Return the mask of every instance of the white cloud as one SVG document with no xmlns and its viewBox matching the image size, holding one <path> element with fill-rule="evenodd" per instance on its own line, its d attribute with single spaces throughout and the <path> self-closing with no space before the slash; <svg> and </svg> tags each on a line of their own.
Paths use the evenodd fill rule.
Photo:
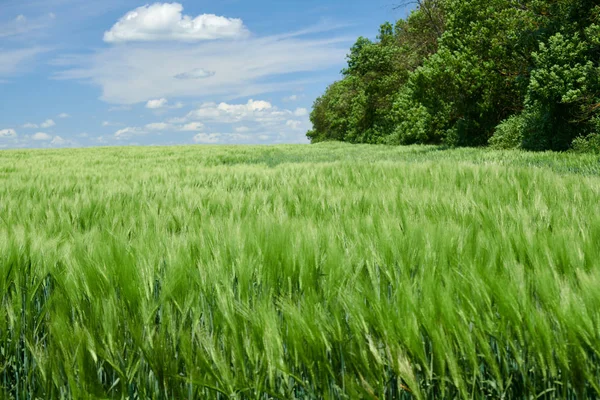
<svg viewBox="0 0 600 400">
<path fill-rule="evenodd" d="M 40 127 L 36 124 L 32 123 L 27 123 L 22 126 L 22 127 L 26 129 L 36 129 Z"/>
<path fill-rule="evenodd" d="M 177 104 L 172 105 L 168 105 L 168 100 L 164 98 L 160 98 L 162 99 L 149 100 L 146 104 L 146 108 L 151 109 L 157 110 L 162 109 L 178 109 L 183 108 L 184 104 L 180 102 L 175 103 Z"/>
<path fill-rule="evenodd" d="M 263 143 L 268 140 L 272 140 L 276 135 L 263 134 L 258 136 L 248 135 L 237 133 L 203 133 L 196 134 L 191 140 L 196 143 L 207 144 L 250 144 Z"/>
<path fill-rule="evenodd" d="M 182 133 L 192 132 L 192 140 L 197 143 L 221 143 L 226 144 L 249 143 L 307 143 L 305 133 L 310 127 L 306 109 L 291 109 L 280 108 L 265 100 L 257 99 L 250 99 L 245 102 L 235 103 L 222 102 L 218 103 L 205 103 L 181 117 L 175 117 L 136 126 L 130 126 L 117 130 L 111 138 L 118 140 L 127 140 L 137 136 L 147 136 L 151 137 L 162 136 L 161 142 L 165 143 L 165 138 L 171 138 L 176 142 Z M 169 105 L 164 99 L 156 99 L 161 105 Z M 113 124 L 106 121 L 102 124 L 108 126 Z"/>
<path fill-rule="evenodd" d="M 58 118 L 69 118 L 70 116 L 70 115 L 66 113 L 62 113 L 58 115 Z"/>
<path fill-rule="evenodd" d="M 48 119 L 41 124 L 40 125 L 41 128 L 47 128 L 55 126 L 56 124 L 52 119 Z"/>
<path fill-rule="evenodd" d="M 201 130 L 204 128 L 204 124 L 199 122 L 192 122 L 182 126 L 181 129 L 183 131 L 196 131 Z"/>
<path fill-rule="evenodd" d="M 282 113 L 276 108 L 274 108 L 270 102 L 250 99 L 246 104 L 230 104 L 223 102 L 218 104 L 214 103 L 205 103 L 198 109 L 190 112 L 187 117 L 191 119 L 210 120 L 225 123 L 231 123 L 246 120 L 259 120 L 270 119 Z"/>
<path fill-rule="evenodd" d="M 212 121 L 219 123 L 234 123 L 244 121 L 249 121 L 267 125 L 279 122 L 284 122 L 296 114 L 292 111 L 275 107 L 270 102 L 250 99 L 246 104 L 231 104 L 223 102 L 218 104 L 214 103 L 204 103 L 199 109 L 189 112 L 186 118 L 190 119 Z"/>
<path fill-rule="evenodd" d="M 16 138 L 17 136 L 17 134 L 15 130 L 13 129 L 4 129 L 0 130 L 0 139 Z"/>
<path fill-rule="evenodd" d="M 152 123 L 145 125 L 146 129 L 151 130 L 159 131 L 166 130 L 172 127 L 170 124 L 159 122 L 161 123 Z"/>
<path fill-rule="evenodd" d="M 50 15 L 45 15 L 33 18 L 29 18 L 23 14 L 19 14 L 13 19 L 9 21 L 0 21 L 0 38 L 11 37 L 17 37 L 21 38 L 29 33 L 43 29 L 49 26 L 49 25 L 53 19 Z"/>
<path fill-rule="evenodd" d="M 5 77 L 15 75 L 26 71 L 30 68 L 30 64 L 34 61 L 37 56 L 50 50 L 46 48 L 37 47 L 33 48 L 12 50 L 4 50 L 0 49 L 0 77 Z M 0 38 L 3 36 L 0 30 Z"/>
<path fill-rule="evenodd" d="M 296 95 L 293 95 L 283 98 L 283 101 L 286 102 L 293 102 L 298 100 L 298 96 Z"/>
<path fill-rule="evenodd" d="M 219 134 L 219 143 L 256 143 L 267 140 L 283 143 L 307 143 L 305 133 L 310 127 L 306 109 L 298 109 L 294 111 L 287 109 L 281 109 L 267 101 L 250 99 L 246 103 L 234 104 L 223 102 L 218 104 L 214 103 L 204 103 L 199 108 L 188 113 L 186 117 L 188 121 L 195 121 L 209 122 L 213 125 L 227 125 L 219 127 L 233 133 L 225 133 Z M 249 131 L 252 135 L 246 135 Z"/>
<path fill-rule="evenodd" d="M 67 140 L 66 140 L 59 136 L 55 136 L 52 140 L 50 144 L 56 146 L 63 146 L 71 144 L 71 142 Z"/>
<path fill-rule="evenodd" d="M 175 75 L 174 78 L 182 80 L 203 79 L 211 77 L 215 75 L 215 71 L 208 71 L 202 68 L 195 68 L 193 70 Z"/>
<path fill-rule="evenodd" d="M 160 98 L 162 99 L 149 100 L 146 105 L 146 108 L 151 109 L 158 109 L 162 108 L 166 106 L 168 102 L 168 100 L 164 98 Z"/>
<path fill-rule="evenodd" d="M 196 134 L 193 138 L 194 143 L 210 144 L 214 144 L 219 142 L 221 135 L 222 134 L 213 133 L 209 134 L 205 133 L 198 133 L 200 134 Z"/>
<path fill-rule="evenodd" d="M 132 137 L 132 136 L 148 134 L 146 133 L 148 132 L 138 127 L 126 127 L 126 128 L 119 130 L 115 132 L 114 136 L 119 139 L 126 139 Z"/>
<path fill-rule="evenodd" d="M 31 138 L 36 141 L 48 141 L 52 139 L 52 135 L 51 137 L 49 134 L 42 132 L 36 132 Z"/>
<path fill-rule="evenodd" d="M 304 84 L 315 82 L 315 77 L 299 79 L 293 74 L 321 71 L 326 68 L 343 66 L 348 45 L 354 38 L 333 37 L 320 39 L 299 37 L 290 34 L 266 37 L 251 36 L 241 40 L 197 43 L 193 44 L 179 43 L 132 44 L 106 48 L 84 56 L 62 58 L 54 61 L 56 65 L 67 69 L 54 75 L 55 79 L 73 79 L 91 83 L 102 87 L 102 100 L 116 104 L 133 104 L 155 99 L 178 98 L 188 96 L 207 100 L 216 96 L 223 98 L 250 97 L 273 91 L 290 90 Z M 201 75 L 199 68 L 216 73 L 208 79 L 180 79 L 184 76 Z"/>
<path fill-rule="evenodd" d="M 228 18 L 211 14 L 203 14 L 194 18 L 190 16 L 182 14 L 183 6 L 178 3 L 157 3 L 140 7 L 127 13 L 108 31 L 104 35 L 104 41 L 111 43 L 118 42 L 141 41 L 188 41 L 188 42 L 213 39 L 236 38 L 246 36 L 248 32 L 241 19 Z"/>
<path fill-rule="evenodd" d="M 297 130 L 301 129 L 302 123 L 301 121 L 293 120 L 290 120 L 286 121 L 286 126 L 292 129 L 293 130 Z"/>
<path fill-rule="evenodd" d="M 294 113 L 295 116 L 300 117 L 308 115 L 308 110 L 305 108 L 297 108 Z"/>
</svg>

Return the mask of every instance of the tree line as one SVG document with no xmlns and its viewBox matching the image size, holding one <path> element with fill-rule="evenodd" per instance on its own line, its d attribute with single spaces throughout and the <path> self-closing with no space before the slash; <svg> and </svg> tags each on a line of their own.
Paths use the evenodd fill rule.
<svg viewBox="0 0 600 400">
<path fill-rule="evenodd" d="M 597 0 L 418 0 L 417 6 L 406 19 L 381 25 L 376 41 L 360 37 L 349 51 L 342 79 L 332 84 L 315 102 L 310 117 L 314 128 L 306 134 L 312 142 L 335 140 L 357 143 L 413 144 L 418 143 L 454 146 L 490 146 L 498 148 L 522 148 L 532 150 L 600 150 L 600 7 Z"/>
</svg>

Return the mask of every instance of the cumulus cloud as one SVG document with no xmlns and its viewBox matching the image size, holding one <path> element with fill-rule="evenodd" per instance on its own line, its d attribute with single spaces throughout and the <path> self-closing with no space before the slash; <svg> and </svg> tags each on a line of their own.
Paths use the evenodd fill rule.
<svg viewBox="0 0 600 400">
<path fill-rule="evenodd" d="M 115 104 L 135 104 L 154 99 L 163 99 L 191 96 L 205 100 L 218 96 L 222 98 L 250 97 L 274 91 L 289 90 L 324 78 L 316 73 L 327 68 L 339 68 L 344 64 L 347 48 L 354 38 L 338 37 L 323 38 L 305 37 L 292 34 L 264 37 L 251 36 L 240 40 L 230 41 L 187 43 L 157 43 L 133 44 L 105 48 L 84 56 L 69 57 L 65 56 L 53 62 L 64 69 L 54 75 L 54 79 L 72 79 L 98 85 L 102 90 L 102 100 Z M 304 75 L 300 80 L 295 73 L 312 73 L 316 76 Z"/>
<path fill-rule="evenodd" d="M 295 116 L 300 117 L 308 115 L 308 110 L 305 108 L 297 108 L 294 113 Z"/>
<path fill-rule="evenodd" d="M 1 130 L 0 131 L 0 139 L 5 139 L 16 138 L 17 136 L 17 134 L 15 130 L 13 129 L 3 129 Z"/>
<path fill-rule="evenodd" d="M 207 144 L 214 144 L 219 142 L 220 140 L 221 134 L 213 133 L 209 134 L 205 133 L 199 133 L 194 136 L 192 140 L 196 143 Z"/>
<path fill-rule="evenodd" d="M 31 136 L 32 140 L 39 141 L 48 141 L 52 139 L 52 135 L 51 137 L 49 134 L 42 132 L 38 132 Z"/>
<path fill-rule="evenodd" d="M 296 95 L 293 95 L 283 98 L 283 101 L 286 102 L 294 102 L 298 100 L 298 96 Z"/>
<path fill-rule="evenodd" d="M 153 109 L 159 109 L 165 107 L 168 102 L 168 100 L 164 98 L 160 98 L 162 99 L 149 100 L 146 105 L 146 108 Z"/>
<path fill-rule="evenodd" d="M 55 136 L 52 140 L 50 144 L 56 146 L 62 146 L 69 145 L 71 142 L 59 136 Z"/>
<path fill-rule="evenodd" d="M 36 129 L 40 127 L 36 124 L 32 123 L 27 123 L 23 125 L 23 128 L 28 129 Z"/>
<path fill-rule="evenodd" d="M 126 127 L 115 132 L 114 137 L 118 139 L 125 139 L 138 135 L 144 135 L 148 133 L 147 131 L 141 128 L 137 127 Z"/>
<path fill-rule="evenodd" d="M 56 124 L 52 119 L 48 119 L 41 124 L 40 125 L 41 128 L 49 128 L 55 126 Z"/>
<path fill-rule="evenodd" d="M 165 98 L 159 98 L 161 99 L 149 100 L 146 104 L 146 108 L 151 109 L 161 109 L 165 108 L 174 109 L 178 109 L 183 107 L 183 103 L 179 102 L 173 105 L 168 105 L 168 100 Z"/>
<path fill-rule="evenodd" d="M 166 130 L 172 127 L 171 126 L 170 124 L 159 122 L 161 123 L 152 123 L 145 125 L 146 129 L 150 130 L 159 131 Z"/>
<path fill-rule="evenodd" d="M 246 104 L 230 104 L 223 102 L 217 104 L 212 102 L 203 104 L 199 109 L 192 111 L 188 114 L 188 118 L 195 119 L 202 119 L 215 121 L 225 123 L 231 123 L 246 120 L 256 120 L 275 117 L 279 112 L 270 102 L 250 99 Z"/>
<path fill-rule="evenodd" d="M 218 104 L 214 103 L 205 103 L 199 108 L 188 113 L 187 118 L 193 120 L 200 120 L 211 121 L 219 123 L 233 123 L 245 121 L 249 121 L 259 123 L 265 125 L 271 125 L 280 122 L 284 123 L 293 116 L 303 116 L 304 114 L 285 109 L 280 109 L 272 105 L 270 102 L 250 99 L 247 103 L 239 104 L 231 104 L 224 102 Z"/>
<path fill-rule="evenodd" d="M 286 121 L 286 126 L 292 129 L 293 130 L 300 130 L 302 125 L 302 123 L 301 121 L 293 120 L 290 120 Z"/>
<path fill-rule="evenodd" d="M 139 136 L 159 132 L 198 132 L 204 128 L 204 124 L 200 122 L 192 122 L 180 124 L 177 124 L 169 122 L 155 122 L 153 123 L 149 123 L 142 127 L 126 127 L 115 132 L 114 137 L 119 138 L 129 138 L 133 136 Z"/>
<path fill-rule="evenodd" d="M 192 122 L 182 126 L 181 129 L 183 131 L 196 131 L 201 130 L 204 128 L 204 124 L 200 122 Z"/>
<path fill-rule="evenodd" d="M 206 40 L 239 38 L 247 35 L 248 32 L 241 19 L 223 17 L 211 14 L 203 14 L 194 18 L 183 14 L 183 6 L 178 3 L 157 3 L 140 7 L 127 13 L 108 31 L 104 35 L 104 41 L 109 43 L 139 41 L 183 41 L 190 42 Z"/>
<path fill-rule="evenodd" d="M 66 113 L 62 113 L 58 115 L 58 118 L 69 118 L 70 116 L 70 115 Z"/>
<path fill-rule="evenodd" d="M 304 133 L 311 128 L 307 110 L 301 108 L 294 110 L 280 108 L 267 101 L 251 99 L 244 103 L 204 103 L 197 109 L 190 112 L 186 115 L 185 121 L 201 121 L 226 132 L 235 132 L 233 133 L 220 133 L 207 139 L 205 130 L 199 137 L 204 141 L 209 140 L 215 141 L 218 137 L 218 143 L 258 143 L 268 141 L 275 143 L 306 143 L 307 140 Z"/>
<path fill-rule="evenodd" d="M 215 71 L 208 71 L 202 68 L 197 68 L 190 71 L 182 73 L 180 73 L 174 76 L 176 79 L 185 80 L 199 79 L 203 79 L 211 77 L 215 75 Z"/>
</svg>

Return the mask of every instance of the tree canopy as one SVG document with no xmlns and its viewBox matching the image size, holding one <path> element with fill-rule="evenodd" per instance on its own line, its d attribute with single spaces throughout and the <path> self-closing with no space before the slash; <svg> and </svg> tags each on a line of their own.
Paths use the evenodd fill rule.
<svg viewBox="0 0 600 400">
<path fill-rule="evenodd" d="M 596 0 L 420 0 L 416 9 L 405 19 L 382 25 L 376 41 L 360 37 L 349 52 L 342 79 L 328 87 L 324 94 L 315 101 L 311 117 L 313 129 L 306 134 L 313 141 L 337 140 L 358 143 L 441 143 L 453 146 L 492 146 L 501 148 L 518 147 L 534 150 L 588 149 L 600 141 L 600 9 Z"/>
</svg>

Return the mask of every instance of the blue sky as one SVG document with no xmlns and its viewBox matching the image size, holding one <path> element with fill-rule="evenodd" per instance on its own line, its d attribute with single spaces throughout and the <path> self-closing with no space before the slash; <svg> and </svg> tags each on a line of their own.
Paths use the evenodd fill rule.
<svg viewBox="0 0 600 400">
<path fill-rule="evenodd" d="M 260 0 L 180 1 L 176 3 L 147 3 L 129 0 L 0 0 L 0 148 L 175 144 L 241 144 L 306 143 L 305 133 L 311 127 L 308 115 L 312 103 L 330 83 L 339 78 L 349 48 L 359 35 L 375 38 L 380 23 L 405 17 L 407 9 L 393 10 L 394 0 Z"/>
</svg>

